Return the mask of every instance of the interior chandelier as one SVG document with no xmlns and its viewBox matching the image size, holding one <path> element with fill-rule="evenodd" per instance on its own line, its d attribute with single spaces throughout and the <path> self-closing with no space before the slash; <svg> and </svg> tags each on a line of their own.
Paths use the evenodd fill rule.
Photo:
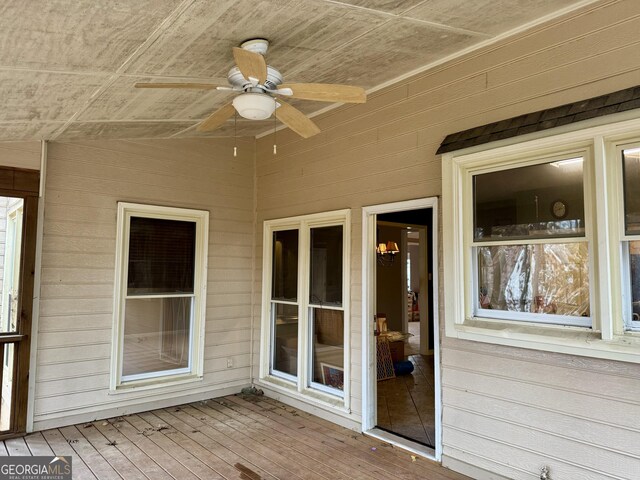
<svg viewBox="0 0 640 480">
<path fill-rule="evenodd" d="M 378 264 L 385 266 L 389 266 L 393 264 L 396 256 L 399 252 L 399 250 L 396 242 L 390 241 L 386 243 L 379 243 L 376 248 L 377 258 Z"/>
</svg>

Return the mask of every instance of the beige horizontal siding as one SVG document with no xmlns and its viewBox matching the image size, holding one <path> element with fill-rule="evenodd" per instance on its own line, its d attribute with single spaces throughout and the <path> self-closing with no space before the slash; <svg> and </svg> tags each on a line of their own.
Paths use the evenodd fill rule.
<svg viewBox="0 0 640 480">
<path fill-rule="evenodd" d="M 109 141 L 50 143 L 49 151 L 42 262 L 34 424 L 63 425 L 79 414 L 95 419 L 105 409 L 116 409 L 123 412 L 144 409 L 145 403 L 209 391 L 211 395 L 228 386 L 248 384 L 250 380 L 252 259 L 253 245 L 253 196 L 254 140 L 241 140 L 243 155 L 232 157 L 233 146 L 228 139 L 218 140 Z M 209 210 L 210 216 L 203 381 L 163 390 L 109 394 L 109 386 L 113 308 L 117 201 L 123 201 Z M 233 359 L 233 368 L 227 368 L 227 358 Z"/>
<path fill-rule="evenodd" d="M 40 170 L 41 156 L 41 142 L 12 142 L 10 143 L 4 143 L 0 145 L 0 166 L 12 167 L 35 170 Z"/>
<path fill-rule="evenodd" d="M 358 419 L 361 411 L 362 340 L 361 297 L 361 206 L 441 195 L 441 163 L 435 152 L 446 134 L 633 86 L 640 85 L 640 46 L 636 31 L 640 10 L 640 2 L 630 1 L 603 1 L 442 65 L 371 95 L 365 105 L 344 106 L 314 118 L 323 132 L 305 141 L 289 131 L 277 132 L 278 154 L 272 155 L 273 136 L 257 140 L 257 201 L 256 264 L 262 266 L 262 224 L 263 220 L 345 208 L 352 209 L 351 278 L 351 388 L 353 417 Z M 640 468 L 638 399 L 640 395 L 640 374 L 627 364 L 447 340 L 442 351 L 444 455 L 517 480 L 538 478 L 542 466 L 550 465 L 553 478 L 637 478 Z M 254 299 L 256 312 L 260 312 L 260 283 Z M 258 316 L 253 320 L 256 337 L 260 326 Z M 446 292 L 439 292 L 441 306 Z"/>
</svg>

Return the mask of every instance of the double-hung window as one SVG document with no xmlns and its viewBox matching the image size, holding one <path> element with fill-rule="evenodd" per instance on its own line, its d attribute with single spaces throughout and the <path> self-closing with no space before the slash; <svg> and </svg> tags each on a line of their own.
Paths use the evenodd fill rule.
<svg viewBox="0 0 640 480">
<path fill-rule="evenodd" d="M 114 317 L 114 345 L 112 367 L 112 388 L 145 384 L 160 384 L 202 376 L 206 272 L 206 252 L 208 225 L 208 212 L 203 211 L 122 203 L 118 203 L 118 238 L 116 272 L 116 305 Z"/>
<path fill-rule="evenodd" d="M 547 134 L 519 142 L 514 140 L 443 154 L 443 217 L 446 335 L 463 339 L 640 363 L 640 187 L 640 118 Z"/>
<path fill-rule="evenodd" d="M 584 158 L 581 152 L 547 158 L 535 158 L 527 165 L 471 172 L 473 227 L 468 229 L 467 234 L 472 237 L 473 277 L 475 282 L 474 313 L 477 317 L 493 318 L 554 324 L 591 326 L 589 284 L 589 248 L 585 233 Z"/>
<path fill-rule="evenodd" d="M 264 281 L 263 330 L 261 376 L 262 380 L 299 393 L 319 394 L 331 398 L 345 397 L 345 391 L 348 387 L 348 330 L 348 210 L 264 222 Z"/>
</svg>

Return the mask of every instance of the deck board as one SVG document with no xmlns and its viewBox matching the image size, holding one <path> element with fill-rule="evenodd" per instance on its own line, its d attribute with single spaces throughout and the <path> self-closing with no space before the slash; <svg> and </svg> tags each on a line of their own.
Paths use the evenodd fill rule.
<svg viewBox="0 0 640 480">
<path fill-rule="evenodd" d="M 42 432 L 43 437 L 44 437 L 55 455 L 64 456 L 72 456 L 73 458 L 72 464 L 73 470 L 73 476 L 74 480 L 95 480 L 97 477 L 89 467 L 83 461 L 72 447 L 66 440 L 62 434 L 58 429 L 52 429 Z"/>
<path fill-rule="evenodd" d="M 158 423 L 163 423 L 170 424 L 175 431 L 171 436 L 174 442 L 187 450 L 213 468 L 225 478 L 231 480 L 239 479 L 246 480 L 248 476 L 250 480 L 258 480 L 261 478 L 271 480 L 275 478 L 262 471 L 254 467 L 255 474 L 245 475 L 234 466 L 243 460 L 232 451 L 227 449 L 192 427 L 183 422 L 164 411 L 160 410 L 151 413 L 158 419 Z"/>
<path fill-rule="evenodd" d="M 171 475 L 160 465 L 151 458 L 134 442 L 132 442 L 125 436 L 111 423 L 98 421 L 91 424 L 110 442 L 115 442 L 115 447 L 135 465 L 151 480 L 173 480 L 176 478 Z"/>
<path fill-rule="evenodd" d="M 198 409 L 198 405 L 191 405 L 188 413 L 200 417 L 204 415 L 205 423 L 214 427 L 215 429 L 240 443 L 247 444 L 253 452 L 273 461 L 289 472 L 301 478 L 312 480 L 329 480 L 330 477 L 320 474 L 315 470 L 304 464 L 306 459 L 301 457 L 294 452 L 277 448 L 277 444 L 275 444 L 257 430 L 248 427 L 243 424 L 233 423 L 229 417 L 216 415 L 217 412 L 202 406 Z"/>
<path fill-rule="evenodd" d="M 134 480 L 146 480 L 147 478 L 126 455 L 116 448 L 117 444 L 113 446 L 113 441 L 109 440 L 98 430 L 91 424 L 87 424 L 78 430 L 84 437 L 112 468 L 123 478 Z"/>
<path fill-rule="evenodd" d="M 257 454 L 252 448 L 243 441 L 240 442 L 228 436 L 227 433 L 216 428 L 219 425 L 212 423 L 207 423 L 207 417 L 194 408 L 189 406 L 183 406 L 182 410 L 174 414 L 190 425 L 198 429 L 203 433 L 228 448 L 233 450 L 244 458 L 243 466 L 248 462 L 252 463 L 267 471 L 278 478 L 302 479 L 298 475 L 261 454 Z"/>
<path fill-rule="evenodd" d="M 344 455 L 341 449 L 329 444 L 322 439 L 310 434 L 311 430 L 304 433 L 300 427 L 293 428 L 279 423 L 266 416 L 262 416 L 248 409 L 244 410 L 238 407 L 238 412 L 245 418 L 254 425 L 254 428 L 269 427 L 273 432 L 273 436 L 283 442 L 291 442 L 286 444 L 286 448 L 293 448 L 310 457 L 319 460 L 322 464 L 328 466 L 323 470 L 328 472 L 335 471 L 342 472 L 334 478 L 344 477 L 357 479 L 388 478 L 388 476 L 380 475 L 368 468 L 363 468 L 359 464 L 354 465 L 354 459 Z M 214 401 L 209 401 L 206 406 L 213 409 L 225 407 Z M 228 407 L 226 410 L 232 412 Z"/>
<path fill-rule="evenodd" d="M 121 477 L 109 464 L 102 456 L 87 440 L 84 436 L 82 436 L 76 426 L 70 426 L 58 429 L 66 440 L 73 448 L 83 461 L 93 472 L 96 477 L 107 480 L 119 480 Z"/>
<path fill-rule="evenodd" d="M 74 479 L 101 480 L 121 479 L 132 480 L 255 480 L 296 479 L 339 480 L 398 479 L 462 480 L 468 478 L 401 449 L 342 427 L 269 398 L 237 395 L 225 397 L 142 413 L 34 433 L 22 438 L 0 441 L 0 455 L 73 455 Z"/>
<path fill-rule="evenodd" d="M 156 433 L 161 433 L 152 429 L 147 431 L 146 428 L 154 428 L 152 427 L 137 428 L 133 425 L 138 422 L 130 417 L 136 417 L 136 415 L 126 416 L 121 422 L 111 424 L 131 442 L 136 444 L 139 448 L 177 480 L 198 480 L 198 477 L 190 471 L 178 460 L 171 453 L 166 451 L 159 443 L 163 443 L 156 438 Z M 164 435 L 158 435 L 159 438 Z"/>
<path fill-rule="evenodd" d="M 229 425 L 241 431 L 246 430 L 252 431 L 261 442 L 272 445 L 276 449 L 285 453 L 306 468 L 319 473 L 324 477 L 331 479 L 351 479 L 368 480 L 370 477 L 340 462 L 336 462 L 335 458 L 324 452 L 325 448 L 320 444 L 312 447 L 301 441 L 302 435 L 296 436 L 296 431 L 283 432 L 263 424 L 249 411 L 240 413 L 235 410 L 227 409 L 219 410 L 215 407 L 220 405 L 211 401 L 205 405 L 193 405 L 198 409 L 220 419 Z"/>
<path fill-rule="evenodd" d="M 37 432 L 28 435 L 24 437 L 25 441 L 29 448 L 31 455 L 36 456 L 49 456 L 54 455 L 53 451 L 43 436 L 41 432 Z"/>
<path fill-rule="evenodd" d="M 267 398 L 262 397 L 256 400 L 256 408 L 269 412 L 273 419 L 296 428 L 302 426 L 313 431 L 325 438 L 324 442 L 329 442 L 337 446 L 342 445 L 342 450 L 349 453 L 352 461 L 356 458 L 366 463 L 375 465 L 383 469 L 385 478 L 391 478 L 395 475 L 404 478 L 429 478 L 435 480 L 466 477 L 449 476 L 454 474 L 432 462 L 415 456 L 401 449 L 393 448 L 370 437 L 358 434 L 315 416 L 294 409 L 286 405 Z M 240 401 L 232 397 L 229 401 Z"/>
<path fill-rule="evenodd" d="M 30 456 L 31 454 L 30 450 L 25 442 L 24 438 L 12 438 L 5 441 L 7 450 L 10 456 Z"/>
</svg>

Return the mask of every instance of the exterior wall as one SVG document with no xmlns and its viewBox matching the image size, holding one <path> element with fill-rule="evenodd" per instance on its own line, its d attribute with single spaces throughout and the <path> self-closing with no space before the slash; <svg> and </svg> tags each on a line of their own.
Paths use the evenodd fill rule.
<svg viewBox="0 0 640 480">
<path fill-rule="evenodd" d="M 186 140 L 90 141 L 49 144 L 46 187 L 40 306 L 38 326 L 34 416 L 34 430 L 162 406 L 238 391 L 250 383 L 250 360 L 252 263 L 254 139 L 243 141 L 237 158 L 232 157 L 233 139 Z M 204 374 L 204 381 L 150 390 L 109 393 L 109 383 L 114 294 L 117 201 L 162 205 L 206 210 L 210 211 Z M 227 358 L 232 359 L 233 367 L 227 368 Z"/>
<path fill-rule="evenodd" d="M 323 133 L 305 141 L 288 132 L 278 133 L 278 156 L 271 155 L 273 137 L 259 138 L 257 145 L 257 210 L 256 256 L 262 258 L 262 220 L 344 208 L 352 208 L 351 257 L 351 303 L 352 421 L 360 421 L 362 398 L 361 238 L 362 233 L 361 212 L 364 206 L 442 194 L 440 159 L 434 153 L 446 134 L 640 84 L 640 49 L 637 44 L 637 18 L 640 13 L 640 3 L 632 1 L 603 1 L 582 11 L 501 41 L 373 94 L 365 105 L 342 107 L 315 118 Z M 522 479 L 538 478 L 542 466 L 550 465 L 552 478 L 637 478 L 640 467 L 640 372 L 636 365 L 496 346 L 444 338 L 442 344 L 443 420 L 443 462 L 450 465 L 468 463 L 509 478 Z M 258 353 L 259 317 L 254 317 L 254 351 Z M 257 283 L 254 301 L 259 307 L 261 286 Z M 440 292 L 440 306 L 446 292 Z"/>
<path fill-rule="evenodd" d="M 0 144 L 0 166 L 12 167 L 25 169 L 40 170 L 41 145 L 40 142 L 14 142 Z M 6 215 L 7 211 L 10 206 L 6 197 L 0 197 L 0 292 L 2 291 L 2 280 L 4 276 L 4 261 L 6 232 Z M 0 293 L 0 312 L 1 310 L 2 297 Z"/>
<path fill-rule="evenodd" d="M 0 145 L 0 165 L 2 166 L 36 170 L 40 170 L 41 146 L 41 142 L 7 142 Z"/>
</svg>

